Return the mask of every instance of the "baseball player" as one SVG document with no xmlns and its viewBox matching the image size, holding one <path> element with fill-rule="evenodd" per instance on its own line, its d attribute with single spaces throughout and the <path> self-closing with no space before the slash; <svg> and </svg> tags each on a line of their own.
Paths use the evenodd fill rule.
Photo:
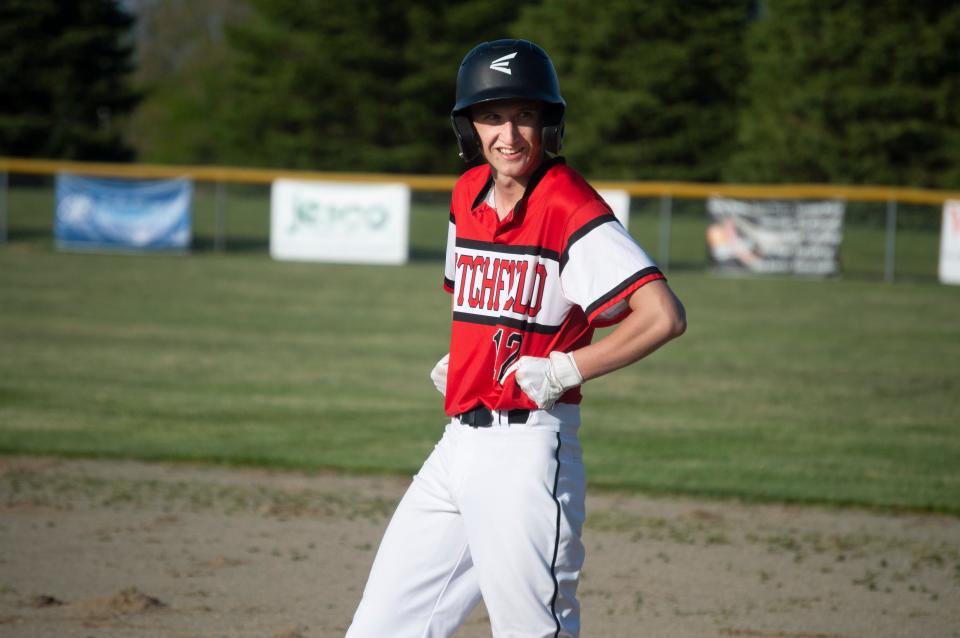
<svg viewBox="0 0 960 638">
<path fill-rule="evenodd" d="M 482 598 L 489 615 L 493 636 L 500 638 L 578 637 L 581 619 L 576 591 L 584 556 L 581 534 L 584 517 L 585 476 L 579 440 L 581 384 L 642 358 L 685 330 L 685 313 L 657 267 L 625 230 L 593 188 L 558 156 L 563 134 L 565 105 L 552 62 L 540 47 L 523 39 L 484 42 L 468 52 L 459 69 L 452 121 L 463 160 L 485 159 L 458 179 L 452 198 L 444 282 L 453 306 L 450 348 L 431 373 L 451 421 L 403 498 L 386 531 L 347 638 L 418 638 L 451 636 Z M 595 327 L 618 326 L 598 342 L 591 343 Z"/>
</svg>

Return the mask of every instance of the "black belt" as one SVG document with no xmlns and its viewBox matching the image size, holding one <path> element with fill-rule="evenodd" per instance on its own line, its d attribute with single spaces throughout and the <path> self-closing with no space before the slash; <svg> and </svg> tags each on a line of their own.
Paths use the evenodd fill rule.
<svg viewBox="0 0 960 638">
<path fill-rule="evenodd" d="M 492 426 L 494 421 L 493 414 L 489 409 L 484 406 L 479 406 L 471 410 L 457 415 L 457 419 L 463 424 L 473 427 L 488 427 Z M 508 410 L 508 424 L 524 424 L 528 419 L 531 410 L 521 409 Z"/>
</svg>

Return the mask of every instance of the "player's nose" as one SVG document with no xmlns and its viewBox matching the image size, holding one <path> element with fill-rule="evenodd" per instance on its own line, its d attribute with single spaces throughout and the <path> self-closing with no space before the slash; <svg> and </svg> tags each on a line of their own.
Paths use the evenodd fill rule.
<svg viewBox="0 0 960 638">
<path fill-rule="evenodd" d="M 509 119 L 504 122 L 500 132 L 500 138 L 503 143 L 511 144 L 519 139 L 519 128 L 516 122 L 511 119 Z"/>
</svg>

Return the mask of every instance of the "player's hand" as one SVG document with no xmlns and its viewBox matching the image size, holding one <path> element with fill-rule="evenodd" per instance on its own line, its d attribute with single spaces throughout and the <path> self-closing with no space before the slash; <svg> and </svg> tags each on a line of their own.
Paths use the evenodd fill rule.
<svg viewBox="0 0 960 638">
<path fill-rule="evenodd" d="M 583 383 L 583 379 L 572 354 L 553 351 L 547 358 L 524 356 L 507 369 L 507 375 L 515 371 L 517 384 L 532 401 L 541 409 L 549 410 L 566 391 Z"/>
<path fill-rule="evenodd" d="M 448 369 L 449 353 L 443 356 L 437 363 L 431 371 L 430 376 L 436 388 L 441 394 L 445 396 Z"/>
</svg>

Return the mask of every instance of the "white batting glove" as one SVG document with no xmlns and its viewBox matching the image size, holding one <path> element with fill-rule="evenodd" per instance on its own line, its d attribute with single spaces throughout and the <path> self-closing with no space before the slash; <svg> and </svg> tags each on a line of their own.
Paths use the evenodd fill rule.
<svg viewBox="0 0 960 638">
<path fill-rule="evenodd" d="M 583 378 L 571 353 L 564 353 L 555 351 L 550 353 L 548 358 L 524 356 L 507 369 L 507 374 L 515 370 L 517 384 L 532 401 L 541 409 L 549 410 L 566 391 L 583 383 Z"/>
<path fill-rule="evenodd" d="M 449 352 L 439 360 L 432 370 L 430 376 L 436 388 L 445 397 L 449 357 Z"/>
</svg>

